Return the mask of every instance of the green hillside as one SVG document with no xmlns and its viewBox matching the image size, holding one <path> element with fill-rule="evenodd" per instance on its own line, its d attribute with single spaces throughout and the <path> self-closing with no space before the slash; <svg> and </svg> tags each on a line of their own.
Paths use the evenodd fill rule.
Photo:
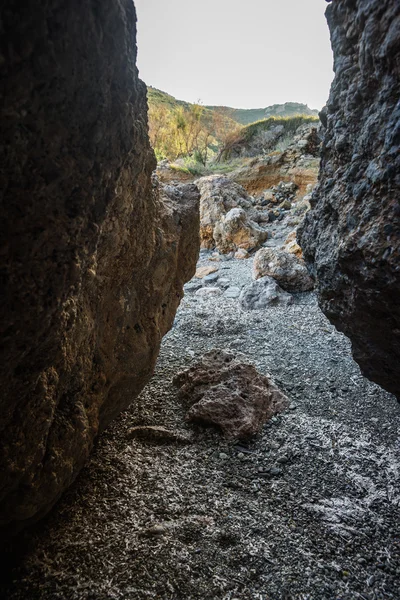
<svg viewBox="0 0 400 600">
<path fill-rule="evenodd" d="M 219 106 L 204 106 L 179 100 L 167 93 L 149 86 L 148 91 L 149 119 L 149 134 L 151 143 L 158 159 L 166 158 L 173 160 L 182 157 L 193 157 L 204 164 L 213 157 L 226 158 L 241 152 L 261 152 L 265 147 L 265 132 L 280 126 L 280 133 L 271 137 L 270 144 L 272 149 L 273 140 L 289 139 L 299 125 L 318 119 L 318 111 L 309 109 L 305 104 L 290 102 L 280 105 L 275 105 L 261 109 L 236 109 Z"/>
<path fill-rule="evenodd" d="M 276 104 L 265 108 L 251 109 L 236 109 L 227 107 L 213 106 L 207 106 L 206 108 L 227 114 L 238 123 L 245 125 L 270 118 L 271 117 L 276 117 L 280 118 L 285 117 L 293 117 L 299 115 L 314 116 L 318 117 L 318 110 L 309 108 L 306 104 L 292 102 L 288 102 L 284 104 Z"/>
<path fill-rule="evenodd" d="M 288 102 L 284 104 L 275 104 L 264 108 L 250 109 L 237 109 L 229 107 L 219 106 L 204 106 L 204 114 L 211 118 L 213 111 L 223 114 L 224 118 L 230 119 L 242 125 L 246 125 L 273 117 L 283 118 L 301 115 L 318 117 L 318 110 L 309 108 L 306 104 L 292 102 Z M 179 107 L 189 108 L 191 103 L 179 100 L 165 92 L 149 86 L 148 89 L 148 100 L 149 104 L 163 105 L 173 110 Z"/>
</svg>

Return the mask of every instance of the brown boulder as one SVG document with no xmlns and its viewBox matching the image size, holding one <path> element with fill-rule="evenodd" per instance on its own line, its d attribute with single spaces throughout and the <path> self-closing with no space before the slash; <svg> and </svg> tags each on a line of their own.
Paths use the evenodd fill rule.
<svg viewBox="0 0 400 600">
<path fill-rule="evenodd" d="M 256 434 L 265 422 L 275 414 L 282 411 L 288 403 L 286 396 L 273 384 L 269 378 L 257 372 L 254 365 L 247 363 L 243 355 L 224 350 L 214 349 L 203 356 L 199 363 L 177 375 L 174 380 L 174 384 L 179 388 L 179 396 L 191 404 L 186 420 L 219 427 L 227 438 L 245 438 Z"/>
<path fill-rule="evenodd" d="M 200 193 L 200 235 L 202 248 L 216 248 L 223 253 L 228 253 L 239 248 L 248 249 L 259 247 L 267 238 L 267 231 L 258 225 L 260 215 L 253 205 L 253 200 L 241 186 L 235 183 L 228 178 L 221 175 L 211 175 L 195 181 Z"/>
<path fill-rule="evenodd" d="M 196 186 L 171 187 L 160 193 L 150 178 L 156 162 L 147 137 L 146 86 L 139 80 L 136 67 L 135 10 L 132 2 L 105 3 L 31 2 L 28 10 L 25 5 L 5 0 L 0 6 L 2 27 L 0 140 L 1 226 L 0 268 L 2 275 L 1 316 L 0 525 L 10 531 L 45 514 L 73 481 L 86 460 L 98 432 L 137 396 L 152 374 L 162 336 L 169 330 L 182 294 L 182 284 L 194 274 L 199 242 L 198 192 Z"/>
</svg>

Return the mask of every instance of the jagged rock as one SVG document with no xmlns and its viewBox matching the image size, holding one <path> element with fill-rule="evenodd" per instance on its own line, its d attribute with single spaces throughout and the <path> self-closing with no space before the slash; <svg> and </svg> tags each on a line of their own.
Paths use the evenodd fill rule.
<svg viewBox="0 0 400 600">
<path fill-rule="evenodd" d="M 296 256 L 300 259 L 304 258 L 303 257 L 302 250 L 298 243 L 297 242 L 297 231 L 295 230 L 288 235 L 282 248 L 285 251 L 291 254 L 297 255 Z"/>
<path fill-rule="evenodd" d="M 132 2 L 81 3 L 78 8 L 71 3 L 33 1 L 27 6 L 7 0 L 1 4 L 2 44 L 0 67 L 1 93 L 0 124 L 1 236 L 0 268 L 2 274 L 1 321 L 0 520 L 3 535 L 43 516 L 72 482 L 88 457 L 96 434 L 134 400 L 152 374 L 162 336 L 170 329 L 185 281 L 194 274 L 199 242 L 198 192 L 196 186 L 169 187 L 161 194 L 150 178 L 156 162 L 147 138 L 146 89 L 137 77 L 135 37 L 135 10 Z"/>
<path fill-rule="evenodd" d="M 190 421 L 219 427 L 227 438 L 245 438 L 256 434 L 265 422 L 275 414 L 282 411 L 288 404 L 286 396 L 273 384 L 269 378 L 259 373 L 253 365 L 246 362 L 246 358 L 241 354 L 226 350 L 214 349 L 203 356 L 199 363 L 180 373 L 174 379 L 174 384 L 179 388 L 179 396 L 191 405 L 186 418 Z"/>
<path fill-rule="evenodd" d="M 365 375 L 400 397 L 399 365 L 400 361 L 400 141 L 399 131 L 400 115 L 400 28 L 400 3 L 396 0 L 371 0 L 367 2 L 343 0 L 335 0 L 326 8 L 334 53 L 335 75 L 327 107 L 320 115 L 326 129 L 323 146 L 319 184 L 312 197 L 312 206 L 299 233 L 299 240 L 310 269 L 318 278 L 318 293 L 320 305 L 333 324 L 351 338 L 354 357 Z"/>
<path fill-rule="evenodd" d="M 262 248 L 255 254 L 253 266 L 253 277 L 257 279 L 267 276 L 274 278 L 283 289 L 290 292 L 301 292 L 308 291 L 314 288 L 314 281 L 310 276 L 303 261 L 293 254 L 289 254 L 283 250 L 279 250 L 272 248 Z"/>
<path fill-rule="evenodd" d="M 264 157 L 255 158 L 248 164 L 241 167 L 229 174 L 231 179 L 242 186 L 250 194 L 256 196 L 266 190 L 277 187 L 283 183 L 293 183 L 298 187 L 298 196 L 304 196 L 308 185 L 314 186 L 317 180 L 319 164 L 319 149 L 321 140 L 318 125 L 311 123 L 298 128 L 291 144 L 283 151 L 272 153 Z"/>
<path fill-rule="evenodd" d="M 266 231 L 260 228 L 256 223 L 249 220 L 245 211 L 240 208 L 233 208 L 215 225 L 213 235 L 216 246 L 221 252 L 229 252 L 237 249 L 244 250 L 258 247 L 262 243 L 266 240 L 268 235 Z"/>
<path fill-rule="evenodd" d="M 213 175 L 199 179 L 196 183 L 201 193 L 200 208 L 200 234 L 202 247 L 209 248 L 216 248 L 222 253 L 228 253 L 239 248 L 248 249 L 259 247 L 267 238 L 267 232 L 256 223 L 260 218 L 258 211 L 254 208 L 252 200 L 243 188 L 226 177 L 219 175 Z"/>
<path fill-rule="evenodd" d="M 265 276 L 254 282 L 242 290 L 240 297 L 240 303 L 242 307 L 249 310 L 256 309 L 261 309 L 281 304 L 285 306 L 293 303 L 293 297 L 289 294 L 282 290 L 275 280 L 270 277 Z"/>
</svg>

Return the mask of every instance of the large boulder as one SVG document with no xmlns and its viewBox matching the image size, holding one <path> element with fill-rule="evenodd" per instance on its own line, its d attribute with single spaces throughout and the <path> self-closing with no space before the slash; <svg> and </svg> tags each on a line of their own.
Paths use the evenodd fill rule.
<svg viewBox="0 0 400 600">
<path fill-rule="evenodd" d="M 314 280 L 310 276 L 303 260 L 295 255 L 280 249 L 272 248 L 261 248 L 255 255 L 253 265 L 253 275 L 256 280 L 265 276 L 272 277 L 285 290 L 291 292 L 303 292 L 312 290 L 314 287 Z"/>
<path fill-rule="evenodd" d="M 293 303 L 293 296 L 283 290 L 273 278 L 266 276 L 264 276 L 244 288 L 240 295 L 240 303 L 243 308 L 248 310 L 259 309 L 264 309 L 273 306 L 281 305 L 286 306 Z"/>
<path fill-rule="evenodd" d="M 326 128 L 318 187 L 312 196 L 312 210 L 307 215 L 299 236 L 301 247 L 311 270 L 319 279 L 318 294 L 321 307 L 332 322 L 351 339 L 355 358 L 365 375 L 400 397 L 399 365 L 400 361 L 400 108 L 400 3 L 396 0 L 336 0 L 328 6 L 327 13 L 333 47 L 335 76 L 326 110 L 320 115 Z"/>
<path fill-rule="evenodd" d="M 147 136 L 146 86 L 137 78 L 135 12 L 132 1 L 79 3 L 57 0 L 50 3 L 33 0 L 28 5 L 5 0 L 0 9 L 2 35 L 0 58 L 1 102 L 0 122 L 1 238 L 0 263 L 2 286 L 1 304 L 0 521 L 4 534 L 44 515 L 73 481 L 87 458 L 97 433 L 137 396 L 152 374 L 162 337 L 171 326 L 184 284 L 194 273 L 199 244 L 198 190 L 192 185 L 159 191 L 151 176 L 156 163 Z"/>
<path fill-rule="evenodd" d="M 267 231 L 257 224 L 261 217 L 253 205 L 253 200 L 242 187 L 223 175 L 210 175 L 195 181 L 201 194 L 200 201 L 200 235 L 202 248 L 216 248 L 223 253 L 227 253 L 242 248 L 247 250 L 259 247 L 267 238 Z"/>
<path fill-rule="evenodd" d="M 186 415 L 187 421 L 219 427 L 227 438 L 247 438 L 256 434 L 267 420 L 287 407 L 288 399 L 274 384 L 270 379 L 257 371 L 254 365 L 248 363 L 244 355 L 227 350 L 215 349 L 206 353 L 198 363 L 178 374 L 174 379 L 174 383 L 179 389 L 179 395 L 190 407 Z"/>
<path fill-rule="evenodd" d="M 228 253 L 240 249 L 246 250 L 256 248 L 267 239 L 267 232 L 254 222 L 249 220 L 245 211 L 241 208 L 233 208 L 220 219 L 222 220 L 215 224 L 213 234 L 216 247 L 221 253 Z"/>
</svg>

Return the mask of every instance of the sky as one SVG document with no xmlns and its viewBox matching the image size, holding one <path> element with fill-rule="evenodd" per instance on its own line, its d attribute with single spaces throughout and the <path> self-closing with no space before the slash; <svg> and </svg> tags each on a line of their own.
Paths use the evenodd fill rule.
<svg viewBox="0 0 400 600">
<path fill-rule="evenodd" d="M 306 103 L 312 108 L 322 108 L 328 98 L 330 85 L 333 77 L 332 66 L 333 61 L 328 28 L 324 14 L 327 4 L 325 0 L 135 0 L 138 19 L 138 64 L 140 76 L 147 84 L 167 92 L 179 99 L 209 105 L 223 105 L 238 108 L 260 108 L 289 101 Z"/>
</svg>

